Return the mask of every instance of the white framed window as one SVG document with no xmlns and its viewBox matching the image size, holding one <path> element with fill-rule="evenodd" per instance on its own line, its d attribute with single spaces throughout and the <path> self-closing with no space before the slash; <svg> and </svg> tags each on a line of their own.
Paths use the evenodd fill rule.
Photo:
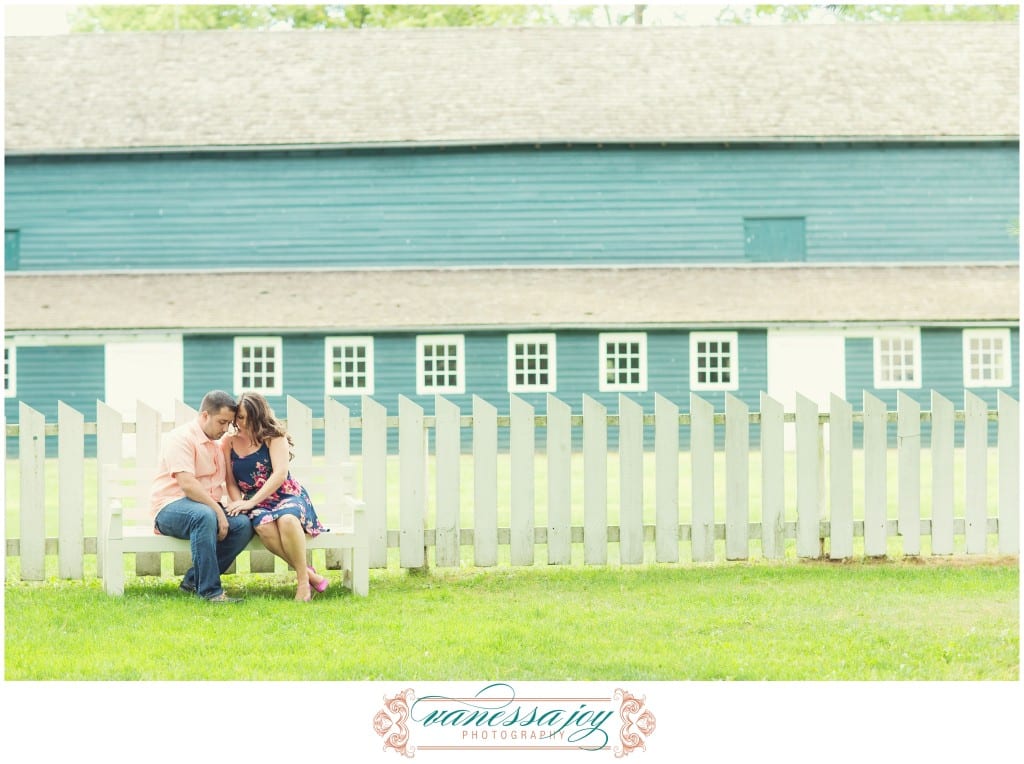
<svg viewBox="0 0 1024 764">
<path fill-rule="evenodd" d="M 283 395 L 282 337 L 236 337 L 234 341 L 234 380 L 236 393 L 249 392 L 257 392 L 267 396 Z"/>
<path fill-rule="evenodd" d="M 5 341 L 4 346 L 4 388 L 5 398 L 16 397 L 16 348 L 13 342 L 9 341 Z"/>
<path fill-rule="evenodd" d="M 552 334 L 508 334 L 508 390 L 513 393 L 556 392 L 556 336 Z"/>
<path fill-rule="evenodd" d="M 1012 385 L 1012 354 L 1010 329 L 1006 328 L 1000 329 L 963 329 L 963 371 L 965 387 L 1000 387 Z"/>
<path fill-rule="evenodd" d="M 465 368 L 464 335 L 425 335 L 417 337 L 417 376 L 416 387 L 418 395 L 441 394 L 461 394 L 465 392 Z"/>
<path fill-rule="evenodd" d="M 374 395 L 374 346 L 372 337 L 362 336 L 360 337 L 328 337 L 325 341 L 325 368 L 326 392 L 330 395 Z"/>
<path fill-rule="evenodd" d="M 919 328 L 910 331 L 892 332 L 877 335 L 873 337 L 874 374 L 874 387 L 879 389 L 896 388 L 921 388 L 921 345 Z"/>
<path fill-rule="evenodd" d="M 738 367 L 738 336 L 736 332 L 692 332 L 689 337 L 690 347 L 690 389 L 709 391 L 733 391 L 739 388 Z"/>
<path fill-rule="evenodd" d="M 603 392 L 623 392 L 627 391 L 644 392 L 647 388 L 647 335 L 643 333 L 600 333 L 599 338 L 600 356 L 599 383 L 599 390 Z"/>
</svg>

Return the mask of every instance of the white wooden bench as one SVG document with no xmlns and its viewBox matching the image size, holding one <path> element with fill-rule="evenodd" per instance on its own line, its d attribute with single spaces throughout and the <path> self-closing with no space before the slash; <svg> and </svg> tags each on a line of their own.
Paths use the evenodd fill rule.
<svg viewBox="0 0 1024 764">
<path fill-rule="evenodd" d="M 124 587 L 124 555 L 169 552 L 182 553 L 190 559 L 190 544 L 188 540 L 155 533 L 150 508 L 150 495 L 154 473 L 152 468 L 127 467 L 107 464 L 101 470 L 99 548 L 101 573 L 104 591 L 111 595 L 122 595 Z M 327 549 L 328 568 L 339 562 L 343 573 L 343 582 L 355 595 L 367 596 L 369 586 L 368 530 L 364 503 L 351 494 L 353 469 L 350 463 L 335 466 L 318 465 L 291 468 L 293 475 L 308 491 L 321 522 L 330 530 L 313 538 L 306 536 L 307 550 Z M 255 534 L 245 551 L 270 555 Z M 158 564 L 152 573 L 160 574 Z"/>
</svg>

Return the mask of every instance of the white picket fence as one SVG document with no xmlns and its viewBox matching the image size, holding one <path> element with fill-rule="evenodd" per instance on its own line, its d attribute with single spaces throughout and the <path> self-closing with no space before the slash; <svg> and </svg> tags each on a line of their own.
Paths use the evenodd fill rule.
<svg viewBox="0 0 1024 764">
<path fill-rule="evenodd" d="M 474 566 L 496 566 L 506 546 L 510 565 L 535 565 L 537 546 L 546 547 L 546 563 L 566 566 L 581 544 L 584 565 L 608 564 L 610 546 L 621 564 L 683 561 L 682 548 L 693 562 L 749 559 L 754 541 L 764 559 L 785 557 L 787 540 L 794 540 L 797 557 L 844 559 L 855 555 L 854 538 L 861 538 L 865 557 L 886 556 L 891 538 L 899 536 L 903 555 L 919 555 L 928 536 L 932 555 L 987 553 L 992 534 L 999 554 L 1019 554 L 1019 402 L 1000 392 L 996 410 L 969 392 L 961 412 L 949 400 L 932 391 L 930 412 L 901 392 L 896 411 L 866 393 L 862 412 L 834 395 L 825 413 L 810 399 L 798 395 L 793 413 L 763 393 L 759 413 L 727 394 L 724 413 L 692 394 L 688 413 L 658 394 L 652 414 L 624 395 L 619 397 L 617 414 L 586 395 L 579 415 L 563 400 L 548 395 L 544 414 L 514 395 L 507 416 L 482 398 L 474 397 L 470 415 L 440 396 L 430 417 L 410 399 L 400 396 L 397 417 L 372 398 L 363 398 L 360 418 L 334 399 L 326 400 L 323 418 L 294 398 L 287 398 L 287 427 L 295 442 L 296 465 L 313 459 L 313 430 L 322 428 L 327 462 L 353 461 L 361 465 L 361 497 L 368 507 L 371 567 L 387 567 L 390 549 L 397 549 L 400 567 L 459 566 L 463 547 L 471 547 Z M 18 425 L 7 425 L 7 435 L 19 437 L 19 538 L 7 538 L 7 555 L 19 556 L 22 579 L 42 580 L 46 555 L 57 555 L 60 578 L 83 578 L 83 555 L 96 552 L 96 540 L 85 536 L 85 466 L 123 461 L 125 436 L 134 436 L 136 464 L 156 465 L 162 432 L 195 416 L 195 410 L 177 401 L 173 421 L 163 421 L 159 412 L 139 401 L 134 423 L 99 401 L 94 424 L 62 402 L 54 425 L 22 402 Z M 57 436 L 57 538 L 46 537 L 45 436 Z M 389 527 L 388 431 L 398 429 L 398 507 Z M 795 427 L 795 499 L 787 506 L 784 428 Z M 989 421 L 997 420 L 997 502 L 989 502 Z M 896 505 L 890 513 L 889 427 L 895 425 L 897 438 Z M 582 459 L 582 518 L 574 514 L 573 477 Z M 922 467 L 921 424 L 931 426 L 930 471 Z M 609 464 L 617 459 L 618 497 L 609 495 Z M 97 435 L 97 458 L 85 460 L 85 435 Z M 463 460 L 471 460 L 472 492 L 462 490 Z M 644 454 L 644 427 L 654 426 L 654 454 Z M 508 472 L 508 495 L 499 496 L 499 460 Z M 361 455 L 350 454 L 351 430 L 361 429 Z M 715 454 L 715 427 L 724 427 L 724 453 Z M 645 497 L 645 473 L 653 466 L 654 497 Z M 760 481 L 760 506 L 751 507 L 751 481 Z M 863 502 L 854 515 L 855 480 L 862 480 Z M 509 428 L 508 453 L 499 450 L 499 428 Z M 546 485 L 538 487 L 534 469 L 545 459 Z M 930 480 L 930 506 L 922 506 L 922 482 Z M 689 449 L 680 451 L 680 428 L 689 428 Z M 863 443 L 854 445 L 854 422 L 863 423 Z M 617 449 L 609 452 L 608 428 L 617 428 Z M 464 428 L 471 431 L 472 453 L 463 453 Z M 716 462 L 724 459 L 724 486 L 716 482 Z M 963 447 L 955 447 L 956 423 L 963 423 Z M 724 521 L 716 521 L 716 500 L 724 497 Z M 751 449 L 751 427 L 759 428 L 759 449 Z M 573 453 L 573 433 L 582 434 L 582 452 Z M 760 454 L 760 474 L 750 474 L 753 454 Z M 963 476 L 961 496 L 956 495 L 955 466 Z M 688 459 L 690 480 L 681 480 L 681 463 Z M 544 449 L 537 450 L 537 427 L 544 429 Z M 617 511 L 617 524 L 609 524 L 610 509 Z M 462 527 L 463 516 L 472 516 L 471 527 Z"/>
</svg>

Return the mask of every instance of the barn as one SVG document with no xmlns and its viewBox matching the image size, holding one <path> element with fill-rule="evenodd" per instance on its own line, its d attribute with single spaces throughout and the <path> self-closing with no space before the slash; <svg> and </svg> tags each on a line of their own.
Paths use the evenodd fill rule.
<svg viewBox="0 0 1024 764">
<path fill-rule="evenodd" d="M 579 410 L 584 394 L 612 407 L 621 393 L 652 409 L 655 393 L 687 406 L 692 392 L 721 407 L 727 392 L 756 409 L 762 390 L 791 407 L 798 391 L 826 406 L 832 392 L 859 406 L 866 391 L 893 405 L 899 390 L 927 405 L 933 389 L 960 405 L 967 389 L 994 405 L 998 390 L 1019 398 L 1019 45 L 1016 25 L 984 22 L 621 28 L 445 29 L 107 34 L 7 39 L 5 54 L 5 415 L 15 422 L 20 401 L 54 419 L 59 399 L 86 413 L 101 399 L 132 417 L 137 398 L 170 415 L 176 398 L 195 405 L 207 389 L 262 390 L 279 412 L 292 395 L 322 414 L 325 398 L 337 398 L 357 416 L 365 395 L 395 412 L 401 395 L 431 411 L 439 394 L 467 410 L 478 395 L 507 413 L 513 395 L 541 408 L 550 393 Z"/>
</svg>

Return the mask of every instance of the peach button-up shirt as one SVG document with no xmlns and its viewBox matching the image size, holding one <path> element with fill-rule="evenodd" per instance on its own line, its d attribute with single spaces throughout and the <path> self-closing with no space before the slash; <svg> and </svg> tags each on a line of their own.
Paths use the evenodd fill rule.
<svg viewBox="0 0 1024 764">
<path fill-rule="evenodd" d="M 209 439 L 200 426 L 197 419 L 176 428 L 165 437 L 157 473 L 153 486 L 151 509 L 154 517 L 164 506 L 185 496 L 174 475 L 179 472 L 188 472 L 194 475 L 215 501 L 220 501 L 223 494 L 226 469 L 219 441 Z"/>
</svg>

